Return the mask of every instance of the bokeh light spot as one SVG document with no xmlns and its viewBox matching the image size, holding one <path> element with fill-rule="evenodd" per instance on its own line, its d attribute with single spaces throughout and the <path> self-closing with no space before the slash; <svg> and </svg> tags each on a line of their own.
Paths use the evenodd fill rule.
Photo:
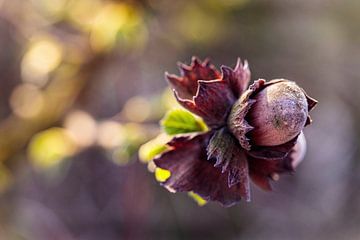
<svg viewBox="0 0 360 240">
<path fill-rule="evenodd" d="M 97 0 L 70 0 L 68 4 L 67 12 L 67 16 L 70 22 L 79 27 L 83 30 L 86 31 L 90 29 L 92 24 L 93 23 L 99 9 L 101 9 L 101 1 Z"/>
<path fill-rule="evenodd" d="M 113 148 L 119 146 L 123 143 L 124 143 L 126 136 L 126 132 L 123 126 L 120 124 L 114 121 L 103 121 L 105 122 L 101 122 L 98 126 L 97 139 L 99 145 L 105 148 Z"/>
<path fill-rule="evenodd" d="M 124 125 L 126 132 L 126 139 L 128 143 L 131 143 L 135 145 L 144 143 L 147 140 L 146 131 L 142 125 L 135 123 L 126 123 Z"/>
<path fill-rule="evenodd" d="M 48 74 L 61 64 L 63 53 L 62 46 L 58 42 L 53 39 L 49 37 L 41 37 L 30 44 L 30 45 L 22 60 L 21 67 L 21 71 L 23 80 L 37 85 L 42 86 L 46 84 L 48 79 Z"/>
<path fill-rule="evenodd" d="M 50 168 L 56 166 L 63 160 L 67 157 L 71 155 L 75 152 L 76 148 L 69 134 L 65 129 L 59 128 L 51 128 L 35 135 L 32 139 L 29 145 L 28 151 L 32 164 L 37 168 L 41 169 L 45 169 Z"/>
<path fill-rule="evenodd" d="M 48 1 L 50 0 L 31 0 L 32 4 L 35 6 L 46 15 L 46 16 L 54 21 L 61 18 L 64 12 L 67 1 L 68 0 L 54 0 Z"/>
<path fill-rule="evenodd" d="M 129 99 L 124 105 L 122 113 L 126 118 L 128 120 L 136 122 L 142 122 L 146 120 L 150 115 L 151 111 L 151 105 L 148 100 L 142 97 L 138 96 Z"/>
<path fill-rule="evenodd" d="M 81 147 L 87 147 L 91 145 L 95 142 L 97 133 L 97 125 L 95 120 L 87 113 L 83 111 L 78 110 L 68 114 L 66 118 L 64 123 L 64 127 L 68 130 L 76 144 Z"/>
<path fill-rule="evenodd" d="M 32 118 L 36 116 L 40 113 L 43 108 L 44 104 L 44 98 L 43 94 L 40 89 L 33 85 L 29 84 L 19 84 L 14 90 L 11 95 L 10 100 L 10 105 L 14 113 L 18 116 L 22 118 Z"/>
<path fill-rule="evenodd" d="M 118 165 L 123 166 L 127 165 L 130 162 L 131 158 L 131 153 L 130 153 L 128 148 L 126 147 L 119 147 L 115 149 L 112 154 L 112 161 Z"/>
<path fill-rule="evenodd" d="M 115 44 L 118 31 L 123 27 L 127 20 L 128 16 L 129 7 L 125 4 L 107 4 L 100 10 L 95 19 L 92 26 L 90 40 L 92 46 L 95 51 L 101 51 L 106 50 L 110 48 Z"/>
</svg>

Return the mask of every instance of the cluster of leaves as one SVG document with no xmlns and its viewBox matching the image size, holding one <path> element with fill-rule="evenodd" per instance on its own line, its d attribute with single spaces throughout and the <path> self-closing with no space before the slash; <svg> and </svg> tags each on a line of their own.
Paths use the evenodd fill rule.
<svg viewBox="0 0 360 240">
<path fill-rule="evenodd" d="M 170 177 L 171 173 L 167 170 L 155 167 L 152 161 L 155 157 L 168 149 L 166 144 L 174 135 L 194 133 L 195 132 L 203 132 L 208 130 L 208 128 L 202 119 L 194 115 L 188 111 L 180 108 L 176 108 L 168 111 L 160 122 L 163 132 L 155 138 L 142 145 L 139 150 L 139 157 L 141 161 L 149 164 L 149 170 L 154 172 L 156 180 L 159 182 L 164 182 Z M 198 195 L 192 192 L 189 192 L 188 195 L 197 202 L 197 204 L 201 206 L 206 204 L 206 201 Z"/>
</svg>

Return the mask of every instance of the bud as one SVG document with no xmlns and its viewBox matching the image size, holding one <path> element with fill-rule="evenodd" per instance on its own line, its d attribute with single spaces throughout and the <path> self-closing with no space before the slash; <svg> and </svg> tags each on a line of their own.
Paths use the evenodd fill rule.
<svg viewBox="0 0 360 240">
<path fill-rule="evenodd" d="M 266 87 L 252 97 L 256 101 L 250 109 L 246 117 L 250 125 L 255 128 L 248 134 L 254 144 L 262 146 L 276 146 L 287 142 L 299 135 L 305 125 L 308 114 L 308 106 L 306 97 L 302 89 L 293 82 L 289 81 L 281 81 Z"/>
</svg>

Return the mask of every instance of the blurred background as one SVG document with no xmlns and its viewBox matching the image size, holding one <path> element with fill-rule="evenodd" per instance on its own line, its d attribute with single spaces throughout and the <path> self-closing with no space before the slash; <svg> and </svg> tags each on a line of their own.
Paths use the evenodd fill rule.
<svg viewBox="0 0 360 240">
<path fill-rule="evenodd" d="M 173 1 L 157 0 L 108 1 L 104 0 L 0 0 L 0 240 L 75 240 L 156 239 L 360 239 L 360 152 L 359 148 L 360 128 L 360 70 L 360 1 L 352 0 L 337 1 L 315 0 L 296 1 L 226 0 Z M 203 206 L 182 193 L 173 194 L 160 187 L 149 167 L 138 159 L 138 147 L 161 132 L 158 123 L 165 112 L 175 104 L 164 79 L 164 72 L 178 73 L 176 61 L 189 63 L 192 55 L 211 58 L 217 67 L 223 64 L 233 67 L 238 56 L 249 61 L 253 79 L 287 78 L 295 81 L 320 102 L 312 114 L 314 123 L 305 130 L 308 142 L 308 150 L 305 161 L 300 165 L 295 176 L 284 176 L 274 185 L 275 189 L 272 193 L 263 192 L 252 186 L 252 203 L 243 202 L 231 208 L 224 208 L 213 202 Z"/>
</svg>

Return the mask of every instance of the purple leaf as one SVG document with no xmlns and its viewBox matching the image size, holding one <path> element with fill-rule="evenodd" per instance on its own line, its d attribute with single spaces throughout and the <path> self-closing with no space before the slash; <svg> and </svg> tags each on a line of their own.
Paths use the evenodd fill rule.
<svg viewBox="0 0 360 240">
<path fill-rule="evenodd" d="M 228 175 L 228 186 L 231 187 L 236 184 L 242 185 L 243 192 L 241 192 L 241 196 L 248 201 L 250 200 L 249 173 L 247 159 L 244 151 L 241 147 L 237 141 L 226 128 L 222 128 L 214 133 L 208 145 L 207 150 L 208 159 L 216 158 L 216 161 L 214 166 L 220 168 L 223 173 Z"/>
<path fill-rule="evenodd" d="M 227 174 L 222 174 L 220 169 L 214 167 L 212 162 L 207 160 L 206 146 L 213 133 L 209 132 L 204 134 L 176 137 L 168 144 L 172 149 L 164 153 L 154 160 L 156 166 L 170 171 L 171 175 L 169 179 L 163 183 L 168 190 L 173 191 L 178 191 L 182 192 L 192 191 L 196 193 L 206 200 L 211 201 L 217 201 L 226 206 L 230 206 L 241 200 L 242 196 L 241 192 L 245 192 L 244 186 L 240 184 L 236 184 L 229 188 L 228 183 L 228 178 Z"/>
<path fill-rule="evenodd" d="M 234 94 L 237 98 L 247 89 L 250 79 L 251 75 L 247 60 L 246 62 L 245 60 L 243 65 L 240 58 L 237 58 L 237 63 L 234 70 L 229 67 L 225 66 L 222 66 L 221 69 L 224 82 L 225 81 L 229 82 L 229 83 Z"/>
<path fill-rule="evenodd" d="M 197 58 L 193 56 L 192 61 L 190 67 L 182 63 L 178 63 L 181 76 L 177 76 L 172 74 L 164 73 L 167 79 L 172 87 L 177 93 L 179 97 L 183 99 L 187 99 L 191 100 L 193 96 L 195 96 L 197 91 L 198 85 L 198 80 L 210 80 L 219 79 L 221 76 L 218 70 L 210 63 L 208 59 L 202 62 Z"/>
</svg>

